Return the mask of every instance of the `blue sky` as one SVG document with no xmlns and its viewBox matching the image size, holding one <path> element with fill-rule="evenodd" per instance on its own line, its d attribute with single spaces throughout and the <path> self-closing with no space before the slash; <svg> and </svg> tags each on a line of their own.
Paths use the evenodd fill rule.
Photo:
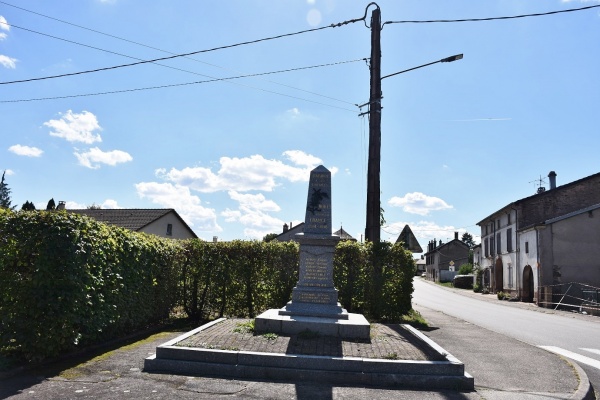
<svg viewBox="0 0 600 400">
<path fill-rule="evenodd" d="M 0 85 L 0 165 L 18 208 L 27 200 L 43 209 L 50 198 L 67 201 L 67 208 L 82 208 L 94 204 L 107 208 L 175 208 L 202 239 L 257 239 L 304 219 L 309 170 L 321 164 L 332 170 L 332 222 L 360 240 L 365 225 L 368 122 L 355 105 L 369 101 L 369 78 L 370 32 L 363 21 L 289 37 L 139 65 L 58 78 Z M 600 81 L 600 7 L 587 10 L 540 17 L 461 23 L 386 24 L 381 34 L 383 76 L 463 52 L 464 60 L 430 66 L 383 80 L 381 196 L 386 222 L 381 238 L 393 241 L 408 223 L 424 248 L 430 239 L 451 240 L 454 231 L 469 232 L 479 241 L 477 222 L 510 202 L 536 193 L 535 181 L 554 169 L 558 186 L 598 172 Z M 362 17 L 368 2 L 349 0 L 238 0 L 207 2 L 187 0 L 82 0 L 74 1 L 12 0 L 0 2 L 0 83 L 86 71 L 192 52 L 326 26 Z M 600 1 L 522 0 L 453 1 L 409 0 L 380 0 L 382 21 L 427 20 L 502 17 L 598 5 Z M 333 65 L 250 78 L 189 84 L 200 81 L 321 65 Z M 98 95 L 94 94 L 158 86 L 165 88 Z"/>
</svg>

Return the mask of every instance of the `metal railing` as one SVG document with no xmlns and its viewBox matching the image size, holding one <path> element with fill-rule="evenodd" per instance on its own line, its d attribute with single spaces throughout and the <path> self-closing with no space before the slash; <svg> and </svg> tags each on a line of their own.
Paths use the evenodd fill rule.
<svg viewBox="0 0 600 400">
<path fill-rule="evenodd" d="M 600 288 L 581 283 L 574 282 L 543 286 L 539 288 L 539 292 L 538 305 L 548 308 L 576 311 L 581 313 L 585 312 L 589 314 L 600 315 Z"/>
</svg>

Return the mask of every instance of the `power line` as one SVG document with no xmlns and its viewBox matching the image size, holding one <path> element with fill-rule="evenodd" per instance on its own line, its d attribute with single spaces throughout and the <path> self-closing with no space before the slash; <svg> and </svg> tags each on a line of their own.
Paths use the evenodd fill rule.
<svg viewBox="0 0 600 400">
<path fill-rule="evenodd" d="M 445 20 L 410 20 L 392 21 L 388 21 L 382 24 L 382 27 L 387 24 L 414 23 L 443 23 L 466 22 L 479 22 L 483 21 L 504 20 L 521 18 L 532 17 L 545 16 L 563 13 L 573 12 L 585 10 L 600 7 L 600 5 L 593 5 L 584 7 L 571 9 L 552 11 L 548 12 L 527 14 L 511 16 L 480 18 L 459 19 Z"/>
<path fill-rule="evenodd" d="M 116 69 L 161 61 L 184 57 L 193 55 L 221 50 L 252 44 L 288 37 L 340 26 L 364 20 L 365 16 L 363 18 L 346 21 L 336 24 L 289 33 L 248 41 L 201 50 L 148 60 L 144 60 L 132 63 L 100 68 L 84 71 L 43 77 L 12 81 L 0 82 L 0 85 L 2 85 L 21 83 L 58 78 L 98 72 L 103 71 Z"/>
<path fill-rule="evenodd" d="M 84 94 L 70 95 L 28 99 L 6 100 L 0 101 L 0 103 L 12 103 L 62 99 L 80 97 L 86 97 L 139 91 L 159 89 L 185 86 L 222 81 L 276 74 L 308 69 L 312 69 L 363 61 L 366 59 L 360 59 L 324 64 L 282 70 L 243 75 L 224 78 L 216 78 L 208 80 L 165 85 L 159 85 L 150 87 L 119 90 Z M 259 88 L 253 88 L 266 92 L 275 94 L 300 100 L 327 106 L 355 113 L 357 111 L 314 101 Z"/>
<path fill-rule="evenodd" d="M 172 52 L 118 36 L 90 28 L 61 19 L 53 17 L 2 1 L 0 3 L 2 4 L 55 21 L 112 38 L 172 55 L 177 55 L 177 53 Z M 354 103 L 328 96 L 289 85 L 269 80 L 264 81 L 321 97 L 351 105 L 355 105 Z M 98 50 L 139 60 L 141 59 L 124 55 L 107 50 L 102 49 L 61 38 L 13 25 L 11 26 L 31 32 L 83 46 Z M 238 73 L 241 73 L 235 70 L 210 63 L 190 57 L 183 57 L 185 58 L 200 63 L 214 67 Z M 154 64 L 186 72 L 187 72 L 213 79 L 216 77 L 197 73 L 161 64 L 156 63 Z"/>
</svg>

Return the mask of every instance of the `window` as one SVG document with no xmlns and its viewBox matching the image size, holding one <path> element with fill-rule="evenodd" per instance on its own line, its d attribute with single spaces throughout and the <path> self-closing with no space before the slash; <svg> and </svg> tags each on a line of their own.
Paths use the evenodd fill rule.
<svg viewBox="0 0 600 400">
<path fill-rule="evenodd" d="M 489 238 L 490 256 L 493 256 L 495 252 L 495 246 L 494 239 L 493 235 Z"/>
<path fill-rule="evenodd" d="M 166 235 L 168 236 L 172 236 L 172 224 L 168 224 L 167 226 L 167 230 Z"/>
<path fill-rule="evenodd" d="M 499 231 L 496 236 L 496 246 L 497 254 L 500 254 L 502 252 L 501 245 L 501 234 Z"/>
<path fill-rule="evenodd" d="M 527 242 L 525 242 L 525 253 L 529 253 L 529 243 Z"/>
<path fill-rule="evenodd" d="M 509 212 L 507 216 L 508 220 L 508 225 L 512 224 L 511 223 L 511 215 Z"/>
<path fill-rule="evenodd" d="M 489 226 L 485 225 L 485 235 L 488 235 L 488 227 Z"/>
<path fill-rule="evenodd" d="M 489 255 L 489 249 L 488 238 L 485 238 L 484 241 L 484 251 L 485 257 L 488 257 Z M 487 231 L 487 226 L 486 229 Z"/>
<path fill-rule="evenodd" d="M 511 288 L 513 287 L 513 269 L 510 263 L 508 265 L 508 287 Z"/>
<path fill-rule="evenodd" d="M 500 229 L 500 219 L 498 219 L 497 222 L 497 228 L 495 229 Z"/>
<path fill-rule="evenodd" d="M 506 241 L 507 252 L 511 252 L 513 251 L 512 246 L 512 228 L 508 228 L 506 232 Z"/>
</svg>

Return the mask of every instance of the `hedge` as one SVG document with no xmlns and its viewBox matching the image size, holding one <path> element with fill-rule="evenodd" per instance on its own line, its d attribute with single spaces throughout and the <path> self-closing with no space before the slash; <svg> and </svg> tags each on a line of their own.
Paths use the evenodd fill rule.
<svg viewBox="0 0 600 400">
<path fill-rule="evenodd" d="M 183 310 L 188 317 L 199 321 L 221 316 L 252 317 L 267 309 L 283 307 L 290 300 L 292 290 L 298 280 L 299 246 L 294 242 L 277 242 L 239 241 L 212 243 L 196 239 L 183 241 L 160 238 L 102 224 L 86 217 L 64 212 L 26 211 L 14 212 L 0 209 L 0 353 L 36 361 L 85 345 L 121 336 L 163 320 L 176 308 Z M 350 312 L 361 312 L 371 321 L 397 321 L 411 309 L 412 277 L 414 270 L 413 256 L 399 245 L 343 242 L 336 247 L 334 259 L 334 283 L 339 292 L 339 302 Z"/>
<path fill-rule="evenodd" d="M 16 213 L 0 209 L 0 350 L 5 354 L 13 354 L 28 360 L 37 361 L 83 345 L 108 339 L 145 327 L 166 317 L 177 299 L 178 271 L 183 264 L 182 248 L 179 242 L 164 240 L 151 235 L 135 234 L 127 230 L 108 226 L 78 215 L 64 212 L 29 211 Z"/>
</svg>

